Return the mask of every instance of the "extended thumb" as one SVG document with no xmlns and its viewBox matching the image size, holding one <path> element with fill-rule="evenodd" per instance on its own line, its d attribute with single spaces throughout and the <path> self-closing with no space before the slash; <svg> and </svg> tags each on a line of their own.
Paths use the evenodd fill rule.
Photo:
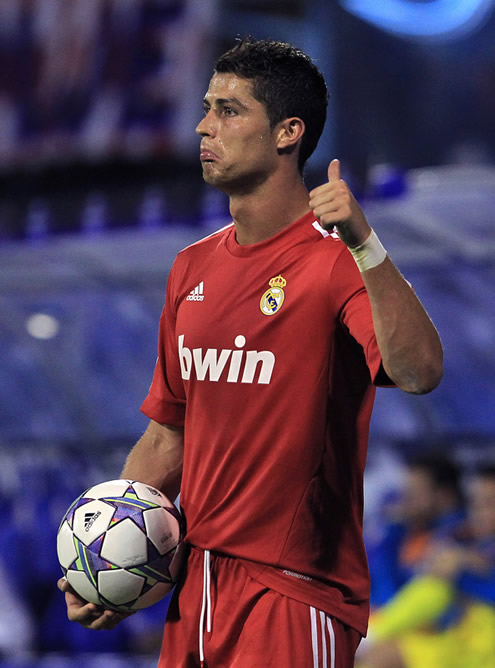
<svg viewBox="0 0 495 668">
<path fill-rule="evenodd" d="M 340 161 L 337 159 L 335 159 L 330 162 L 328 169 L 328 181 L 333 182 L 337 181 L 341 179 L 340 172 Z"/>
</svg>

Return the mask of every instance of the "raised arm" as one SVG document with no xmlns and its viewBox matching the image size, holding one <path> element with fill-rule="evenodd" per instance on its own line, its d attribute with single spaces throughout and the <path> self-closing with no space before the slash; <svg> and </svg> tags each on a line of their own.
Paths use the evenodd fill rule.
<svg viewBox="0 0 495 668">
<path fill-rule="evenodd" d="M 410 393 L 423 394 L 431 391 L 438 385 L 442 377 L 443 351 L 438 333 L 427 313 L 411 287 L 383 250 L 374 236 L 364 214 L 347 185 L 340 177 L 340 165 L 337 159 L 330 163 L 328 171 L 328 182 L 311 191 L 309 204 L 323 227 L 328 228 L 335 226 L 340 237 L 358 259 L 363 281 L 369 295 L 376 337 L 386 373 L 399 388 Z"/>
</svg>

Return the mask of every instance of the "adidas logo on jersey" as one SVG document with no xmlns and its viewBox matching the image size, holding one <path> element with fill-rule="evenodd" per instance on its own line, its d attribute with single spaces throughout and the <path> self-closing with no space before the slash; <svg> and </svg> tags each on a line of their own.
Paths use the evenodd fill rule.
<svg viewBox="0 0 495 668">
<path fill-rule="evenodd" d="M 190 292 L 191 293 L 187 296 L 186 301 L 203 301 L 204 299 L 204 282 L 202 281 Z"/>
<path fill-rule="evenodd" d="M 248 383 L 269 384 L 271 379 L 275 363 L 275 356 L 273 352 L 267 351 L 242 350 L 246 343 L 246 339 L 242 334 L 235 337 L 234 344 L 238 350 L 226 349 L 219 350 L 211 348 L 207 349 L 198 348 L 190 349 L 184 345 L 184 335 L 179 335 L 178 340 L 178 347 L 181 375 L 184 380 L 189 380 L 194 369 L 197 380 L 202 381 L 207 380 L 215 382 L 224 379 L 230 383 Z"/>
</svg>

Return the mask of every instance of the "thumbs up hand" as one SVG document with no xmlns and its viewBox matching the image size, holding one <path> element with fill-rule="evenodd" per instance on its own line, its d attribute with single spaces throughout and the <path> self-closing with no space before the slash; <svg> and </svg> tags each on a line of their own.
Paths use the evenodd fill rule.
<svg viewBox="0 0 495 668">
<path fill-rule="evenodd" d="M 337 159 L 335 159 L 330 162 L 328 169 L 328 182 L 336 182 L 341 180 L 340 171 L 340 161 Z"/>
<path fill-rule="evenodd" d="M 309 205 L 318 219 L 323 228 L 329 230 L 335 226 L 337 232 L 344 243 L 350 247 L 358 246 L 366 240 L 371 232 L 371 228 L 368 223 L 361 208 L 355 199 L 346 183 L 340 178 L 340 161 L 335 159 L 330 162 L 328 169 L 328 182 L 312 190 L 309 194 L 310 198 Z"/>
</svg>

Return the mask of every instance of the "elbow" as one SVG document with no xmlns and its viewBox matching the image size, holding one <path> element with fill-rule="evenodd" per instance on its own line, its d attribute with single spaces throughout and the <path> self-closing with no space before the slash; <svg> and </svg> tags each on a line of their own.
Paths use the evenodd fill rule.
<svg viewBox="0 0 495 668">
<path fill-rule="evenodd" d="M 402 388 L 407 392 L 412 394 L 421 395 L 428 394 L 438 387 L 443 377 L 443 371 L 439 370 L 435 371 L 431 369 L 431 372 L 423 376 L 409 386 L 410 387 Z"/>
<path fill-rule="evenodd" d="M 426 390 L 423 394 L 428 393 L 432 391 L 437 388 L 442 380 L 443 376 L 443 364 L 441 359 L 436 366 L 432 371 L 429 384 Z"/>
<path fill-rule="evenodd" d="M 440 383 L 443 377 L 443 348 L 437 332 L 433 341 L 423 350 L 423 354 L 418 358 L 417 377 L 416 386 L 411 390 L 407 391 L 421 395 L 432 392 Z"/>
<path fill-rule="evenodd" d="M 438 387 L 443 377 L 443 363 L 435 361 L 429 364 L 425 365 L 420 369 L 416 369 L 413 373 L 409 373 L 402 381 L 396 382 L 399 388 L 408 393 L 419 395 L 428 394 Z"/>
<path fill-rule="evenodd" d="M 415 360 L 410 360 L 409 364 L 397 364 L 394 368 L 389 370 L 385 369 L 393 382 L 403 391 L 411 394 L 422 395 L 432 392 L 441 382 L 443 375 L 443 355 L 441 353 L 421 356 L 415 356 Z"/>
<path fill-rule="evenodd" d="M 387 365 L 382 357 L 384 366 L 389 376 L 400 389 L 408 393 L 422 395 L 432 392 L 441 382 L 443 375 L 443 346 L 437 333 L 434 329 L 431 336 L 417 336 L 411 346 L 410 340 L 404 345 L 395 349 L 393 353 L 386 358 Z"/>
</svg>

